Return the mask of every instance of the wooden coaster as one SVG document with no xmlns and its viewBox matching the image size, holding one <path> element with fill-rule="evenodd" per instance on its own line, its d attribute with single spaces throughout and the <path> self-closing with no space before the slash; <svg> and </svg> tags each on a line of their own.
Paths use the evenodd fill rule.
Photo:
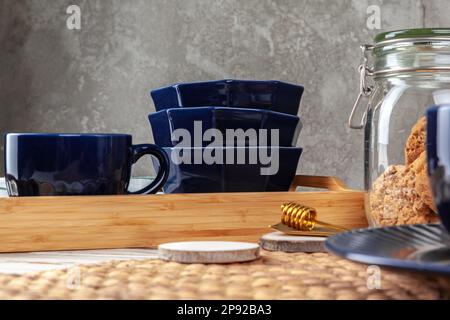
<svg viewBox="0 0 450 320">
<path fill-rule="evenodd" d="M 191 242 L 177 242 L 162 244 L 158 246 L 159 257 L 164 260 L 185 263 L 201 263 L 205 264 L 212 263 L 234 263 L 254 260 L 260 257 L 259 245 L 254 243 L 236 242 L 214 241 L 193 241 Z"/>
<path fill-rule="evenodd" d="M 326 252 L 324 245 L 326 237 L 299 236 L 295 236 L 287 235 L 281 232 L 274 232 L 265 235 L 261 237 L 260 242 L 261 247 L 266 250 L 271 251 L 296 252 Z"/>
</svg>

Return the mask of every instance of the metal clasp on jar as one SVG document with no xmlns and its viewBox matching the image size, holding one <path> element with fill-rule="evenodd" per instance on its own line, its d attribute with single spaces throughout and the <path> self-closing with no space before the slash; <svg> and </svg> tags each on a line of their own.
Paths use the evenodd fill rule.
<svg viewBox="0 0 450 320">
<path fill-rule="evenodd" d="M 373 68 L 368 66 L 368 52 L 372 51 L 374 47 L 373 45 L 362 45 L 361 48 L 363 56 L 363 62 L 358 68 L 360 76 L 359 94 L 353 106 L 348 122 L 348 126 L 353 129 L 361 129 L 365 126 L 367 117 L 367 113 L 369 105 L 368 101 L 373 91 L 374 86 L 367 82 L 368 77 L 373 75 Z M 359 124 L 354 124 L 355 113 L 363 102 L 365 102 L 365 109 L 361 120 Z"/>
</svg>

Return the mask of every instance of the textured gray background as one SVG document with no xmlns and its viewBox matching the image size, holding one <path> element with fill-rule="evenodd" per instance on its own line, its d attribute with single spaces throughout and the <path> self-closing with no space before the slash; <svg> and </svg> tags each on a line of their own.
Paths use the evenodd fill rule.
<svg viewBox="0 0 450 320">
<path fill-rule="evenodd" d="M 0 0 L 0 131 L 101 132 L 116 132 L 133 133 L 136 144 L 153 140 L 146 115 L 155 110 L 149 96 L 149 89 L 175 82 L 226 78 L 277 79 L 303 84 L 306 88 L 300 112 L 305 124 L 298 144 L 306 149 L 298 170 L 305 174 L 337 175 L 354 187 L 363 186 L 363 172 L 362 133 L 346 128 L 347 118 L 358 89 L 358 78 L 356 68 L 360 60 L 359 44 L 370 42 L 375 34 L 384 30 L 428 26 L 448 26 L 449 0 L 443 0 L 239 0 L 100 0 L 80 1 L 30 0 L 26 1 Z M 66 7 L 71 4 L 79 4 L 82 12 L 82 29 L 78 31 L 66 29 Z M 382 30 L 368 30 L 366 26 L 366 8 L 373 3 L 381 6 Z"/>
</svg>

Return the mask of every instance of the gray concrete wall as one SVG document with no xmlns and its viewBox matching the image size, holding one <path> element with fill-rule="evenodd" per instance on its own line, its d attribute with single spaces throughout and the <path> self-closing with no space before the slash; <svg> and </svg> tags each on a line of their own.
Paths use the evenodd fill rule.
<svg viewBox="0 0 450 320">
<path fill-rule="evenodd" d="M 359 44 L 370 42 L 375 34 L 384 30 L 415 27 L 448 25 L 449 2 L 445 0 L 430 1 L 426 0 L 240 0 L 93 0 L 87 1 L 67 0 L 0 0 L 0 131 L 105 132 L 123 132 L 133 134 L 136 144 L 153 140 L 146 116 L 155 110 L 148 94 L 150 89 L 175 82 L 227 78 L 276 79 L 303 84 L 306 89 L 300 113 L 304 120 L 304 128 L 298 144 L 306 149 L 299 167 L 301 174 L 338 175 L 354 187 L 362 187 L 363 171 L 362 134 L 346 127 L 347 118 L 358 89 L 358 77 L 355 70 L 360 60 Z M 82 12 L 82 27 L 79 31 L 66 29 L 66 7 L 71 4 L 78 4 Z M 373 4 L 381 6 L 382 30 L 370 30 L 366 27 L 367 7 Z"/>
</svg>

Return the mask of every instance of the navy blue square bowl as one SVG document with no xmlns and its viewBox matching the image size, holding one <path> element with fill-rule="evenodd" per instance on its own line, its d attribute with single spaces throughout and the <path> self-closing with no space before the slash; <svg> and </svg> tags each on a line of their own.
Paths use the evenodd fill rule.
<svg viewBox="0 0 450 320">
<path fill-rule="evenodd" d="M 223 138 L 223 144 L 229 146 L 235 145 L 235 139 L 233 135 L 226 134 L 228 129 L 236 130 L 240 129 L 249 134 L 246 144 L 261 145 L 295 146 L 300 132 L 302 128 L 302 124 L 299 117 L 267 110 L 254 109 L 216 107 L 199 107 L 197 108 L 175 108 L 163 110 L 149 115 L 149 119 L 152 129 L 154 140 L 157 145 L 165 147 L 174 147 L 179 143 L 180 137 L 174 131 L 180 129 L 185 129 L 193 139 L 196 128 L 200 128 L 202 137 L 206 130 L 213 129 L 217 129 L 221 134 Z M 202 147 L 208 146 L 211 142 L 202 140 Z"/>
<path fill-rule="evenodd" d="M 169 158 L 170 166 L 169 178 L 163 188 L 165 193 L 208 193 L 231 192 L 251 192 L 288 191 L 295 176 L 298 163 L 302 152 L 302 148 L 286 147 L 277 147 L 278 155 L 270 152 L 271 147 L 231 147 L 193 148 L 162 148 Z M 260 152 L 270 156 L 261 161 Z M 216 157 L 216 162 L 207 159 L 208 155 Z M 156 168 L 158 163 L 154 163 Z M 257 156 L 258 160 L 254 161 Z"/>
<path fill-rule="evenodd" d="M 229 80 L 224 80 L 177 84 L 170 86 L 157 89 L 151 91 L 151 96 L 155 105 L 156 111 L 177 107 L 190 107 L 213 106 L 265 109 L 295 115 L 297 115 L 302 95 L 304 90 L 303 86 L 273 80 L 265 81 L 241 80 Z"/>
</svg>

